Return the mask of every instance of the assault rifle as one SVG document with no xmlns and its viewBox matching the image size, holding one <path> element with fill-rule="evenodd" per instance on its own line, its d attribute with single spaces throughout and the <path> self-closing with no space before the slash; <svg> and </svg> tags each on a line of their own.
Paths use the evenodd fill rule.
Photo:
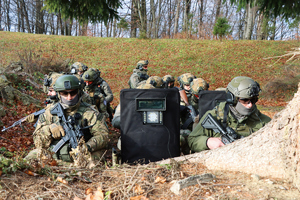
<svg viewBox="0 0 300 200">
<path fill-rule="evenodd" d="M 236 140 L 241 138 L 241 136 L 236 133 L 232 128 L 227 126 L 225 129 L 215 118 L 214 119 L 210 113 L 205 117 L 205 118 L 201 124 L 203 128 L 208 129 L 212 129 L 214 132 L 222 134 L 221 135 L 221 139 L 222 141 L 225 145 L 233 142 Z"/>
<path fill-rule="evenodd" d="M 1 131 L 3 132 L 18 125 L 22 125 L 20 124 L 25 121 L 28 116 L 24 117 L 21 119 L 13 123 L 14 124 L 8 127 L 6 129 L 4 125 L 3 128 Z M 38 117 L 39 115 L 44 113 L 45 111 L 45 109 L 42 109 L 42 110 L 32 113 L 32 115 L 33 113 L 35 117 Z"/>
<path fill-rule="evenodd" d="M 58 103 L 51 109 L 50 113 L 53 115 L 57 115 L 59 118 L 60 123 L 62 126 L 65 132 L 65 136 L 56 144 L 52 150 L 52 151 L 56 153 L 65 143 L 69 141 L 71 148 L 75 149 L 78 145 L 78 141 L 84 135 L 80 126 L 79 125 L 74 128 L 75 123 L 75 119 L 73 116 L 69 116 L 68 119 L 68 120 L 65 118 L 62 105 L 59 103 Z"/>
</svg>

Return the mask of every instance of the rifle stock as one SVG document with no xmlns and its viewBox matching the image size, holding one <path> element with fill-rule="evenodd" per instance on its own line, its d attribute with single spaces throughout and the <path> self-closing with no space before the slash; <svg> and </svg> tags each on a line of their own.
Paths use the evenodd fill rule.
<svg viewBox="0 0 300 200">
<path fill-rule="evenodd" d="M 220 133 L 221 135 L 221 139 L 222 141 L 225 145 L 233 142 L 236 140 L 241 138 L 233 129 L 227 126 L 225 129 L 215 118 L 214 119 L 210 113 L 209 112 L 207 116 L 206 116 L 201 124 L 203 128 L 208 129 L 210 129 L 217 133 Z"/>
</svg>

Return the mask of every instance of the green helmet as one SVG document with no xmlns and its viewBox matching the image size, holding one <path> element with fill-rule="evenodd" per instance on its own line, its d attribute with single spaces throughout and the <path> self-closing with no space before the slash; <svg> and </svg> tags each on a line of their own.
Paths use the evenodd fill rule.
<svg viewBox="0 0 300 200">
<path fill-rule="evenodd" d="M 191 93 L 195 95 L 198 95 L 201 90 L 207 90 L 209 87 L 209 85 L 204 79 L 200 78 L 196 78 L 195 80 L 194 78 L 190 85 L 191 87 L 190 86 L 191 90 Z"/>
<path fill-rule="evenodd" d="M 87 71 L 88 67 L 82 63 L 78 62 L 75 62 L 72 66 L 71 64 L 71 68 L 70 66 L 71 70 L 70 73 L 75 74 L 77 74 L 79 72 L 83 72 Z"/>
<path fill-rule="evenodd" d="M 82 79 L 85 81 L 93 81 L 93 82 L 97 80 L 100 75 L 101 72 L 97 69 L 89 68 L 91 69 L 89 69 L 85 72 L 84 73 L 82 76 Z"/>
<path fill-rule="evenodd" d="M 183 88 L 183 85 L 190 85 L 193 80 L 194 79 L 197 77 L 190 73 L 185 73 L 178 77 L 178 82 L 180 83 L 180 87 Z"/>
<path fill-rule="evenodd" d="M 146 70 L 144 69 L 143 68 L 143 67 L 148 65 L 149 61 L 148 63 L 148 60 L 142 60 L 138 62 L 136 68 L 137 69 L 142 70 Z"/>
<path fill-rule="evenodd" d="M 81 89 L 81 83 L 77 77 L 73 75 L 61 75 L 56 81 L 53 87 L 56 92 L 67 90 Z"/>
<path fill-rule="evenodd" d="M 163 78 L 161 78 L 158 76 L 153 76 L 149 77 L 146 81 L 146 84 L 150 84 L 154 86 L 156 88 L 160 88 L 164 87 L 164 83 L 162 79 Z"/>
<path fill-rule="evenodd" d="M 231 93 L 235 98 L 245 98 L 247 99 L 259 96 L 259 92 L 261 91 L 260 87 L 258 83 L 252 79 L 248 77 L 243 76 L 239 76 L 232 79 L 232 80 L 228 85 L 226 89 L 226 91 Z"/>
</svg>

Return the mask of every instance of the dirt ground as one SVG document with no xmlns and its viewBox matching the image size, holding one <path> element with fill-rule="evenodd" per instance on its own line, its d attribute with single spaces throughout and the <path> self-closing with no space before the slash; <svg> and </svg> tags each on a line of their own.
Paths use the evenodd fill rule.
<svg viewBox="0 0 300 200">
<path fill-rule="evenodd" d="M 159 165 L 155 163 L 151 163 L 147 165 L 127 165 L 127 164 L 112 166 L 111 159 L 111 151 L 108 150 L 105 155 L 106 163 L 97 163 L 96 168 L 88 169 L 73 168 L 65 165 L 51 166 L 46 166 L 44 170 L 46 175 L 39 175 L 33 172 L 24 170 L 8 174 L 2 174 L 0 177 L 0 199 L 72 199 L 76 200 L 83 199 L 128 199 L 132 200 L 161 199 L 239 199 L 297 200 L 300 199 L 300 191 L 290 183 L 284 180 L 274 179 L 267 177 L 260 177 L 254 174 L 248 174 L 236 172 L 222 171 L 211 171 L 201 164 L 189 163 L 174 163 L 166 165 Z M 180 190 L 180 195 L 177 195 L 170 190 L 171 186 L 177 181 L 193 176 L 209 173 L 216 176 L 211 182 L 199 183 Z M 110 136 L 111 141 L 110 147 L 114 146 L 119 134 L 117 130 L 110 127 L 111 131 Z"/>
<path fill-rule="evenodd" d="M 52 174 L 49 176 L 32 176 L 21 171 L 8 175 L 2 175 L 0 183 L 1 187 L 0 192 L 0 199 L 103 199 L 96 195 L 100 188 L 102 193 L 106 199 L 131 199 L 129 200 L 146 199 L 269 199 L 277 200 L 300 199 L 300 194 L 298 190 L 289 183 L 282 180 L 277 180 L 266 177 L 258 177 L 253 175 L 235 172 L 221 171 L 213 171 L 207 170 L 203 165 L 189 163 L 172 166 L 156 165 L 154 162 L 147 165 L 140 165 L 134 166 L 124 165 L 116 167 L 100 166 L 90 170 L 59 167 L 52 167 Z M 217 177 L 210 182 L 196 184 L 181 190 L 179 195 L 174 194 L 170 189 L 174 181 L 186 178 L 190 176 L 203 174 L 210 173 Z M 55 179 L 56 176 L 62 177 Z"/>
</svg>

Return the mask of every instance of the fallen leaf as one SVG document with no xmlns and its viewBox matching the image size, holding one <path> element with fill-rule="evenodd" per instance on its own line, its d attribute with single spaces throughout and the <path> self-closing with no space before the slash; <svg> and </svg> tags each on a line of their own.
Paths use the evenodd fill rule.
<svg viewBox="0 0 300 200">
<path fill-rule="evenodd" d="M 147 179 L 143 176 L 141 179 L 143 181 Z"/>
<path fill-rule="evenodd" d="M 76 196 L 75 196 L 73 200 L 82 200 L 82 199 Z"/>
<path fill-rule="evenodd" d="M 25 173 L 31 176 L 38 176 L 40 175 L 31 171 L 32 170 L 25 169 L 24 172 Z"/>
<path fill-rule="evenodd" d="M 57 179 L 56 180 L 64 184 L 68 184 L 68 181 L 67 181 L 61 177 L 57 177 Z"/>
<path fill-rule="evenodd" d="M 0 177 L 2 175 L 2 171 L 0 171 Z"/>
<path fill-rule="evenodd" d="M 86 188 L 85 194 L 87 195 L 93 192 L 94 191 L 90 188 L 88 188 L 87 190 Z"/>
<path fill-rule="evenodd" d="M 140 195 L 141 196 L 130 197 L 130 200 L 150 200 L 144 196 Z"/>
<path fill-rule="evenodd" d="M 142 194 L 144 191 L 141 187 L 140 185 L 137 185 L 133 188 L 135 193 L 138 194 Z"/>
<path fill-rule="evenodd" d="M 157 176 L 155 180 L 155 183 L 165 183 L 166 181 L 166 179 L 162 177 Z"/>
<path fill-rule="evenodd" d="M 49 166 L 57 166 L 58 164 L 56 160 L 52 160 L 49 164 L 51 165 Z"/>
</svg>

